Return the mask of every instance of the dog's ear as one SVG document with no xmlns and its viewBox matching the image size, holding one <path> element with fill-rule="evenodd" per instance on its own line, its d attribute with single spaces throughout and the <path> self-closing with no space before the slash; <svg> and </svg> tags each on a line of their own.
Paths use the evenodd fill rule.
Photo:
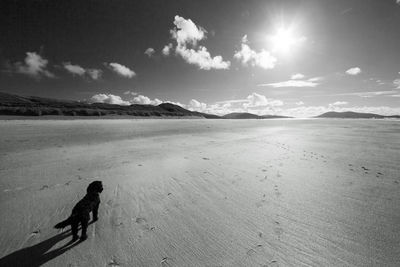
<svg viewBox="0 0 400 267">
<path fill-rule="evenodd" d="M 100 181 L 95 181 L 91 183 L 90 183 L 87 188 L 87 193 L 95 192 L 100 193 L 104 190 L 103 189 L 102 182 Z"/>
</svg>

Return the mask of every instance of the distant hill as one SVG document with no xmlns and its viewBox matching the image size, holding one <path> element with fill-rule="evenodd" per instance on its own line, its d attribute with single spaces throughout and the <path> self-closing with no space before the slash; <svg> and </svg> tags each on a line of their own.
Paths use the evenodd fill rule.
<svg viewBox="0 0 400 267">
<path fill-rule="evenodd" d="M 268 115 L 258 115 L 250 113 L 230 113 L 223 116 L 222 117 L 222 118 L 227 119 L 267 119 L 284 118 L 291 118 L 289 117 L 284 116 Z"/>
<path fill-rule="evenodd" d="M 254 114 L 248 113 L 230 113 L 223 116 L 222 117 L 222 118 L 227 119 L 262 119 L 262 117 Z"/>
<path fill-rule="evenodd" d="M 400 118 L 400 115 L 387 116 L 370 113 L 360 113 L 348 111 L 349 112 L 327 112 L 322 114 L 318 116 L 315 117 L 318 118 L 355 118 L 353 119 L 360 118 L 370 119 L 373 118 L 377 119 L 392 118 Z"/>
<path fill-rule="evenodd" d="M 197 112 L 193 112 L 171 103 L 163 103 L 157 106 L 147 105 L 133 104 L 129 106 L 123 106 L 114 104 L 98 103 L 91 103 L 67 100 L 62 100 L 30 96 L 21 96 L 0 92 L 0 115 L 12 115 L 31 116 L 54 115 L 79 116 L 94 116 L 117 115 L 121 115 L 142 116 L 146 117 L 153 116 L 160 117 L 173 116 L 177 117 L 178 116 L 212 118 L 220 118 L 219 116 Z"/>
<path fill-rule="evenodd" d="M 292 117 L 287 116 L 271 115 L 262 115 L 261 117 L 264 119 L 272 119 L 287 118 L 294 118 Z"/>
</svg>

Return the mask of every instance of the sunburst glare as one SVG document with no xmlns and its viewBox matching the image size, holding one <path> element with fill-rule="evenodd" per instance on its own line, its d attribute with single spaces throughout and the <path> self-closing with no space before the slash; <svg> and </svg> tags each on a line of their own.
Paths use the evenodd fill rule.
<svg viewBox="0 0 400 267">
<path fill-rule="evenodd" d="M 272 47 L 272 52 L 286 55 L 290 54 L 294 50 L 302 43 L 307 39 L 303 36 L 299 36 L 295 32 L 293 27 L 286 27 L 282 26 L 277 29 L 275 34 L 268 37 Z"/>
</svg>

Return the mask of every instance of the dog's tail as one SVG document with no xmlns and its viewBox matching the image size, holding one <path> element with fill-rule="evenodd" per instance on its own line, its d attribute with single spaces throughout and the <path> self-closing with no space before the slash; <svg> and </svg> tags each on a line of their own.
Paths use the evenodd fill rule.
<svg viewBox="0 0 400 267">
<path fill-rule="evenodd" d="M 67 226 L 72 224 L 72 216 L 70 216 L 70 217 L 63 221 L 55 225 L 54 228 L 59 229 L 65 228 Z"/>
</svg>

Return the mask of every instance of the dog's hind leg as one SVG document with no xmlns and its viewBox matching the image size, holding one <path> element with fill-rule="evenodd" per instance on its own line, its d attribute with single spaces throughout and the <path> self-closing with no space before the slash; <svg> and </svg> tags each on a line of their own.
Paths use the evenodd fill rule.
<svg viewBox="0 0 400 267">
<path fill-rule="evenodd" d="M 81 239 L 82 241 L 87 239 L 87 227 L 88 229 L 89 218 L 84 217 L 82 218 L 81 219 L 82 230 Z"/>
<path fill-rule="evenodd" d="M 72 240 L 74 241 L 78 239 L 78 232 L 79 220 L 78 220 L 75 218 L 74 218 L 71 223 L 71 229 L 73 237 Z"/>
</svg>

